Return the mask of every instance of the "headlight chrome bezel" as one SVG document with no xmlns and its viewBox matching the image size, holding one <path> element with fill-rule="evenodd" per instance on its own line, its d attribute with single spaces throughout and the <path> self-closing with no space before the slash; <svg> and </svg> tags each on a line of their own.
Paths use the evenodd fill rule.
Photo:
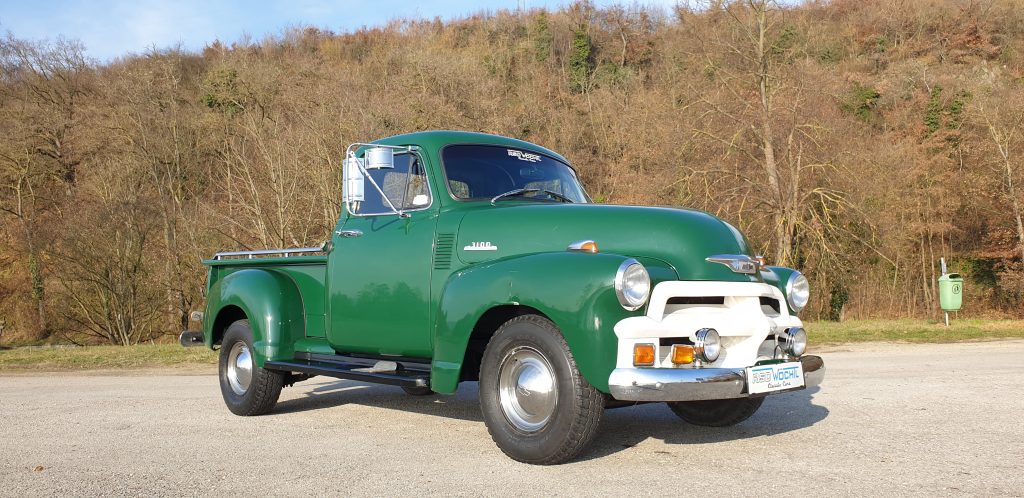
<svg viewBox="0 0 1024 498">
<path fill-rule="evenodd" d="M 777 335 L 777 340 L 782 351 L 793 357 L 799 357 L 806 353 L 807 341 L 807 337 L 806 330 L 801 327 L 792 327 L 785 330 L 781 333 Z"/>
<path fill-rule="evenodd" d="M 719 334 L 715 328 L 702 328 L 695 333 L 694 339 L 694 348 L 696 355 L 703 361 L 709 363 L 713 363 L 719 359 L 722 350 L 721 339 Z"/>
<path fill-rule="evenodd" d="M 805 276 L 799 271 L 794 271 L 790 274 L 785 287 L 786 295 L 786 299 L 791 309 L 796 313 L 800 313 L 807 305 L 809 301 L 810 293 L 809 282 Z"/>
<path fill-rule="evenodd" d="M 620 264 L 615 276 L 614 285 L 616 295 L 621 306 L 628 311 L 634 311 L 645 305 L 650 297 L 651 293 L 651 282 L 649 274 L 644 266 L 638 261 L 632 258 L 628 258 Z M 642 299 L 636 296 L 632 289 L 627 288 L 626 280 L 628 272 L 634 271 L 634 266 L 639 268 L 642 273 L 646 288 L 642 294 Z"/>
</svg>

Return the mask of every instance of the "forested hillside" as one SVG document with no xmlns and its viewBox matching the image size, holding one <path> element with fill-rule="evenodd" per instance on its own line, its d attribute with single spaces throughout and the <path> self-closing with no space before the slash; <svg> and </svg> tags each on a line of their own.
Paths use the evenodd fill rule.
<svg viewBox="0 0 1024 498">
<path fill-rule="evenodd" d="M 8 35 L 0 44 L 0 343 L 45 339 L 130 343 L 177 333 L 202 302 L 205 273 L 199 260 L 218 250 L 317 245 L 326 238 L 339 213 L 341 156 L 347 144 L 415 130 L 460 129 L 509 135 L 545 145 L 569 157 L 598 202 L 688 206 L 710 211 L 741 227 L 770 263 L 803 268 L 812 280 L 811 318 L 937 317 L 938 257 L 968 278 L 965 315 L 1024 317 L 1024 231 L 1020 212 L 1024 143 L 1024 1 L 838 0 L 794 6 L 730 1 L 663 12 L 634 7 L 599 9 L 582 2 L 560 11 L 493 12 L 453 21 L 407 20 L 347 34 L 302 27 L 267 39 L 212 42 L 201 54 L 166 48 L 105 63 L 88 60 L 75 41 L 33 41 Z"/>
</svg>

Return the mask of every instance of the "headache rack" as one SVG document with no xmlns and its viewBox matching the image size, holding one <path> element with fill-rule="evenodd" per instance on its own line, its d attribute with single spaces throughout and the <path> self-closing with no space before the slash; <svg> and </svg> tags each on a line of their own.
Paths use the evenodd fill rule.
<svg viewBox="0 0 1024 498">
<path fill-rule="evenodd" d="M 300 255 L 308 255 L 325 252 L 324 245 L 317 247 L 294 248 L 286 249 L 272 249 L 241 251 L 229 251 L 216 253 L 213 258 L 215 260 L 221 260 L 229 258 L 252 259 L 256 257 L 262 257 L 276 255 L 287 258 L 288 257 Z"/>
</svg>

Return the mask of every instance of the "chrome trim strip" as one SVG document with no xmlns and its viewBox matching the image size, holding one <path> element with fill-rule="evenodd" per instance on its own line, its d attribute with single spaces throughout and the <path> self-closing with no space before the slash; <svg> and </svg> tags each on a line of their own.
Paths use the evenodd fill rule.
<svg viewBox="0 0 1024 498">
<path fill-rule="evenodd" d="M 318 247 L 293 248 L 289 249 L 274 249 L 243 251 L 229 251 L 216 253 L 213 258 L 215 260 L 220 260 L 226 257 L 246 257 L 251 259 L 255 256 L 262 256 L 279 254 L 284 257 L 288 257 L 292 255 L 307 253 L 315 253 L 324 252 L 324 246 Z"/>
<path fill-rule="evenodd" d="M 663 368 L 616 368 L 609 377 L 609 387 L 611 395 L 617 400 L 658 402 L 726 399 L 747 397 L 746 389 L 745 368 L 709 368 L 687 369 Z M 805 386 L 796 390 L 820 385 L 824 377 L 825 369 L 823 360 L 817 356 L 805 356 L 800 359 L 804 372 Z M 776 394 L 792 390 L 769 393 Z"/>
</svg>

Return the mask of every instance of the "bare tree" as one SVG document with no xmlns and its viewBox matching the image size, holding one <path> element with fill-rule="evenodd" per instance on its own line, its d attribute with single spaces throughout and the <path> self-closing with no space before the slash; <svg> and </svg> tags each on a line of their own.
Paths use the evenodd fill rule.
<svg viewBox="0 0 1024 498">
<path fill-rule="evenodd" d="M 153 245 L 152 237 L 157 228 L 156 215 L 151 198 L 147 197 L 146 176 L 129 162 L 116 165 L 107 164 L 100 175 L 90 175 L 81 191 L 78 201 L 84 212 L 57 251 L 57 256 L 62 263 L 62 270 L 58 275 L 70 304 L 63 309 L 65 318 L 77 326 L 63 334 L 74 342 L 79 333 L 117 345 L 131 345 L 163 335 L 163 330 L 156 325 L 162 296 L 162 286 L 154 285 L 153 267 L 155 262 L 149 253 Z"/>
<path fill-rule="evenodd" d="M 199 69 L 191 57 L 178 50 L 171 50 L 134 63 L 125 69 L 122 77 L 106 90 L 111 94 L 106 100 L 111 106 L 111 135 L 121 139 L 128 153 L 126 158 L 135 162 L 146 176 L 157 201 L 155 207 L 162 225 L 163 285 L 167 294 L 167 309 L 173 329 L 184 329 L 188 327 L 189 313 L 197 296 L 189 287 L 197 286 L 196 278 L 200 256 L 190 250 L 195 244 L 188 240 L 190 233 L 181 229 L 188 224 L 195 211 L 190 205 L 206 172 L 203 163 L 208 160 L 208 148 L 198 124 L 198 104 L 193 97 L 197 89 L 196 80 Z"/>
<path fill-rule="evenodd" d="M 987 72 L 985 76 L 986 83 L 972 103 L 972 119 L 986 137 L 992 152 L 989 156 L 989 160 L 1000 178 L 1003 197 L 1011 209 L 1011 218 L 1017 237 L 1016 250 L 1020 253 L 1021 261 L 1024 262 L 1024 226 L 1020 196 L 1018 192 L 1018 184 L 1020 176 L 1019 159 L 1019 151 L 1024 145 L 1024 97 L 1003 79 L 1007 77 L 999 70 Z"/>
<path fill-rule="evenodd" d="M 704 70 L 720 87 L 710 90 L 692 87 L 691 93 L 699 96 L 695 106 L 701 113 L 693 132 L 721 149 L 720 167 L 705 169 L 704 174 L 732 176 L 735 180 L 724 196 L 741 204 L 740 211 L 754 215 L 753 222 L 766 221 L 772 232 L 773 264 L 793 265 L 800 231 L 828 257 L 836 257 L 827 238 L 837 229 L 836 211 L 847 206 L 843 193 L 814 178 L 836 170 L 833 155 L 822 149 L 830 130 L 812 118 L 811 107 L 827 101 L 822 94 L 806 84 L 809 69 L 804 61 L 793 54 L 794 32 L 791 27 L 780 27 L 783 14 L 773 0 L 747 0 L 710 7 L 721 21 L 704 26 L 698 35 L 704 41 L 695 57 L 704 64 Z M 760 220 L 759 213 L 767 214 L 767 220 Z"/>
<path fill-rule="evenodd" d="M 21 226 L 31 284 L 31 296 L 35 304 L 38 330 L 44 333 L 47 327 L 44 256 L 46 242 L 43 238 L 41 218 L 58 204 L 63 187 L 74 183 L 81 154 L 76 148 L 76 134 L 80 119 L 81 102 L 88 92 L 89 69 L 80 44 L 61 40 L 53 44 L 35 43 L 19 40 L 8 34 L 0 43 L 0 67 L 5 84 L 0 91 L 0 121 L 6 138 L 0 146 L 0 211 L 14 217 Z"/>
<path fill-rule="evenodd" d="M 977 282 L 968 306 L 974 310 L 1021 317 L 1024 282 L 1021 170 L 1024 51 L 1019 50 L 1022 1 L 962 2 L 859 0 L 798 4 L 765 0 L 696 0 L 675 8 L 673 18 L 643 6 L 603 8 L 586 1 L 552 12 L 498 12 L 450 21 L 403 20 L 342 35 L 302 27 L 257 41 L 216 42 L 200 53 L 159 49 L 101 64 L 84 59 L 77 43 L 0 39 L 0 311 L 7 323 L 3 340 L 34 339 L 62 329 L 77 340 L 125 342 L 175 333 L 204 292 L 202 260 L 216 249 L 317 244 L 328 235 L 339 214 L 341 156 L 348 142 L 428 129 L 464 129 L 514 136 L 566 154 L 598 202 L 692 206 L 710 211 L 737 225 L 772 263 L 799 267 L 814 281 L 810 317 L 927 316 L 934 310 L 936 259 L 943 254 Z"/>
</svg>

